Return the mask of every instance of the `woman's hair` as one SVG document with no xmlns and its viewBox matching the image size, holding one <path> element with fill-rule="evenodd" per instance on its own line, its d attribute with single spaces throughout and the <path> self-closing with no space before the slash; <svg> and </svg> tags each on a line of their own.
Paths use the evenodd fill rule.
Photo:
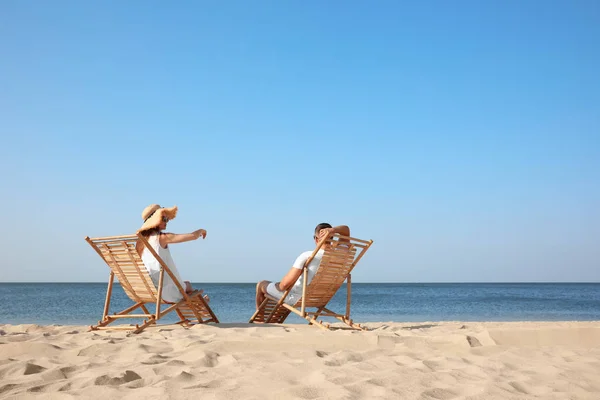
<svg viewBox="0 0 600 400">
<path fill-rule="evenodd" d="M 147 238 L 153 234 L 159 234 L 160 230 L 156 227 L 154 228 L 149 229 L 142 231 L 138 232 L 147 239 Z M 141 258 L 143 250 L 144 246 L 140 240 L 138 240 L 136 244 L 136 251 Z"/>
<path fill-rule="evenodd" d="M 146 238 L 152 235 L 153 234 L 158 234 L 159 232 L 158 226 L 153 228 L 149 229 L 139 232 L 141 234 Z"/>
</svg>

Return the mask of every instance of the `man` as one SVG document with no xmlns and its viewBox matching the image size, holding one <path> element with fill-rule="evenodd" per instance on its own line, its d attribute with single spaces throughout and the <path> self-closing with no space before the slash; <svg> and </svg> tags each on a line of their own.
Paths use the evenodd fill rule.
<svg viewBox="0 0 600 400">
<path fill-rule="evenodd" d="M 280 299 L 288 288 L 292 288 L 285 301 L 288 304 L 292 305 L 296 303 L 302 295 L 302 279 L 298 279 L 302 274 L 304 265 L 314 251 L 310 250 L 300 254 L 287 274 L 282 278 L 280 282 L 275 283 L 268 281 L 262 281 L 257 284 L 256 291 L 256 308 L 258 309 L 264 300 L 266 293 L 274 297 Z M 344 225 L 333 227 L 327 223 L 320 223 L 315 227 L 313 238 L 316 245 L 324 236 L 330 236 L 336 233 L 345 236 L 350 236 L 350 231 L 349 227 Z M 309 284 L 319 267 L 324 251 L 322 247 L 315 256 L 308 266 L 308 279 L 307 284 Z"/>
</svg>

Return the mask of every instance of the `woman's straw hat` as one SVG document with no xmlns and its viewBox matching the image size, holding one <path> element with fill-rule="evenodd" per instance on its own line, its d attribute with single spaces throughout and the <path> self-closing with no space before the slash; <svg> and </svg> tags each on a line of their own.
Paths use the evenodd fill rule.
<svg viewBox="0 0 600 400">
<path fill-rule="evenodd" d="M 160 224 L 163 217 L 165 217 L 171 220 L 175 218 L 178 210 L 177 206 L 169 208 L 163 208 L 157 204 L 152 204 L 144 209 L 142 213 L 142 218 L 144 222 L 141 228 L 138 229 L 138 233 L 139 232 L 158 227 Z"/>
</svg>

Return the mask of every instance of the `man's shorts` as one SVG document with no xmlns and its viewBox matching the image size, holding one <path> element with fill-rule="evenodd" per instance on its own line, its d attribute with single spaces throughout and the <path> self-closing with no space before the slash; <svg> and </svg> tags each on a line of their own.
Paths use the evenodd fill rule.
<svg viewBox="0 0 600 400">
<path fill-rule="evenodd" d="M 270 283 L 269 283 L 266 289 L 267 293 L 271 296 L 277 299 L 281 299 L 285 293 L 277 289 L 275 286 L 276 283 L 272 282 Z M 298 296 L 294 295 L 293 291 L 291 291 L 286 298 L 285 303 L 291 305 L 292 305 L 296 304 Z"/>
<path fill-rule="evenodd" d="M 272 283 L 269 283 L 266 289 L 267 293 L 271 296 L 276 298 L 277 299 L 281 299 L 281 298 L 284 294 L 284 292 L 278 290 L 275 285 L 277 284 L 274 282 L 270 282 Z"/>
</svg>

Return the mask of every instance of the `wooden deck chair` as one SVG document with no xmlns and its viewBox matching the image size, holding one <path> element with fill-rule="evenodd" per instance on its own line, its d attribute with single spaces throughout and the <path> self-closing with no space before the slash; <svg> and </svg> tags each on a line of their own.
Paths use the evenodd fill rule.
<svg viewBox="0 0 600 400">
<path fill-rule="evenodd" d="M 366 330 L 362 325 L 353 322 L 350 317 L 351 295 L 351 272 L 372 244 L 372 240 L 367 241 L 335 234 L 331 237 L 322 239 L 305 264 L 302 275 L 298 278 L 303 280 L 302 296 L 293 307 L 284 302 L 291 289 L 290 287 L 279 300 L 267 294 L 266 298 L 251 318 L 249 323 L 283 323 L 291 311 L 305 319 L 311 324 L 324 329 L 329 329 L 330 325 L 319 320 L 320 317 L 334 317 L 354 329 Z M 347 289 L 346 310 L 344 314 L 339 314 L 325 307 L 340 288 L 344 281 L 347 281 Z M 320 265 L 308 286 L 306 281 L 308 266 L 317 253 L 321 248 L 325 249 Z M 308 307 L 315 311 L 307 311 Z"/>
<path fill-rule="evenodd" d="M 150 245 L 144 236 L 139 234 L 119 236 L 92 238 L 86 237 L 85 239 L 107 264 L 110 268 L 108 286 L 102 319 L 96 325 L 91 325 L 90 330 L 111 329 L 120 329 L 131 330 L 135 333 L 139 333 L 149 326 L 154 324 L 168 313 L 175 311 L 180 319 L 179 323 L 189 326 L 193 321 L 198 323 L 219 322 L 217 318 L 199 291 L 187 294 L 172 272 Z M 160 273 L 159 284 L 157 289 L 136 250 L 136 241 L 141 241 L 146 248 L 156 257 L 162 267 Z M 135 304 L 117 313 L 109 315 L 109 310 L 113 284 L 115 276 L 116 276 L 125 293 Z M 183 299 L 176 303 L 167 303 L 162 300 L 162 287 L 165 272 L 169 275 L 181 292 Z M 107 327 L 110 323 L 125 318 L 144 318 L 143 323 L 132 326 L 123 326 Z M 145 305 L 154 304 L 156 308 L 155 313 L 151 313 Z M 144 314 L 133 314 L 132 312 L 140 308 Z M 165 310 L 160 309 L 164 304 Z"/>
</svg>

